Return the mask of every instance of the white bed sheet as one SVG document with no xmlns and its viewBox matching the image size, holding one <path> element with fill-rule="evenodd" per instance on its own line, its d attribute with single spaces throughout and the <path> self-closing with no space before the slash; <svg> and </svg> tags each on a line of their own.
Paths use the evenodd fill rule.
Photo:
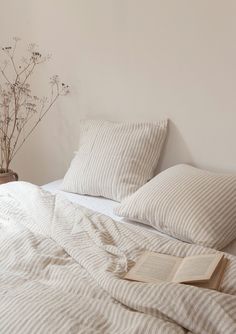
<svg viewBox="0 0 236 334">
<path fill-rule="evenodd" d="M 110 217 L 115 220 L 125 224 L 129 224 L 142 226 L 145 229 L 151 230 L 154 233 L 173 239 L 173 238 L 156 230 L 150 226 L 141 223 L 128 220 L 118 216 L 113 213 L 113 209 L 118 203 L 112 200 L 101 197 L 88 196 L 71 193 L 60 190 L 60 185 L 61 187 L 62 180 L 58 180 L 42 186 L 42 188 L 52 193 L 61 192 L 67 198 L 72 202 L 77 203 L 85 207 L 106 215 Z"/>
<path fill-rule="evenodd" d="M 152 232 L 159 235 L 164 236 L 170 239 L 175 239 L 171 237 L 156 230 L 150 226 L 142 224 L 138 222 L 129 221 L 122 218 L 118 216 L 113 213 L 113 208 L 118 204 L 115 201 L 100 197 L 96 197 L 76 194 L 72 193 L 65 192 L 60 190 L 60 185 L 61 187 L 62 180 L 58 180 L 42 186 L 42 188 L 52 193 L 55 193 L 59 191 L 65 195 L 71 202 L 78 203 L 85 207 L 106 215 L 110 217 L 115 220 L 125 224 L 129 224 L 142 226 L 142 228 L 147 229 Z M 222 250 L 226 252 L 236 256 L 236 239 L 227 246 Z"/>
</svg>

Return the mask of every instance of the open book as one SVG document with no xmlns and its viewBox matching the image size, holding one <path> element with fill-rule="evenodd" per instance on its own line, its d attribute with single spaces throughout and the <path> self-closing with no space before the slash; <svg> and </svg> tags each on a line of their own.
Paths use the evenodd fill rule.
<svg viewBox="0 0 236 334">
<path fill-rule="evenodd" d="M 190 256 L 184 258 L 173 256 L 152 252 L 144 252 L 135 264 L 126 275 L 124 278 L 126 279 L 144 282 L 155 283 L 166 281 L 170 282 L 185 283 L 197 286 L 219 290 L 220 285 L 227 262 L 227 260 L 223 254 L 206 254 Z"/>
</svg>

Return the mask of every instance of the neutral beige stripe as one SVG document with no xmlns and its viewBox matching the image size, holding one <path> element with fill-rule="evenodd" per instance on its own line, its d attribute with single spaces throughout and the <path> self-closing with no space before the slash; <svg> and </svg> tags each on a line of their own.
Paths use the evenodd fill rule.
<svg viewBox="0 0 236 334">
<path fill-rule="evenodd" d="M 64 178 L 62 189 L 71 192 L 96 196 L 101 196 L 113 199 L 119 201 L 133 193 L 154 176 L 163 145 L 167 132 L 167 120 L 153 123 L 132 123 L 128 122 L 124 123 L 118 123 L 106 121 L 85 120 L 80 123 L 80 147 L 69 168 Z"/>
<path fill-rule="evenodd" d="M 218 249 L 222 249 L 233 240 L 236 238 L 236 175 L 211 173 L 186 165 L 177 165 L 159 174 L 114 209 L 115 214 L 126 218 L 139 221 L 152 226 L 161 231 L 184 241 Z"/>
<path fill-rule="evenodd" d="M 135 334 L 182 334 L 186 333 L 207 334 L 234 334 L 236 330 L 236 257 L 226 255 L 230 260 L 222 285 L 223 294 L 216 292 L 178 284 L 167 283 L 159 284 L 146 284 L 122 280 L 127 266 L 131 265 L 145 249 L 180 256 L 184 256 L 210 252 L 215 254 L 215 250 L 172 240 L 158 236 L 140 227 L 123 225 L 115 222 L 110 218 L 73 204 L 64 199 L 60 194 L 53 196 L 43 192 L 39 196 L 39 189 L 35 186 L 19 182 L 13 190 L 9 185 L 0 189 L 0 334 L 40 334 L 49 333 L 56 334 L 79 333 L 120 334 L 124 333 Z M 86 219 L 79 219 L 84 213 Z"/>
</svg>

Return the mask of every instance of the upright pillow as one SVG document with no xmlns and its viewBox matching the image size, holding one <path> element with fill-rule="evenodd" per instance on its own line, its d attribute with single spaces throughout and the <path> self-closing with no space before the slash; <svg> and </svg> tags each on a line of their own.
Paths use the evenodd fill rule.
<svg viewBox="0 0 236 334">
<path fill-rule="evenodd" d="M 150 225 L 160 231 L 184 241 L 218 249 L 221 249 L 231 242 L 236 236 L 236 175 L 227 175 L 214 173 L 202 170 L 186 165 L 177 165 L 162 172 L 114 209 L 115 214 Z"/>
<path fill-rule="evenodd" d="M 120 201 L 133 193 L 140 187 L 153 177 L 155 172 L 162 148 L 167 132 L 167 120 L 153 123 L 118 123 L 106 121 L 88 120 L 83 120 L 80 124 L 80 144 L 78 152 L 72 161 L 70 167 L 65 176 L 62 187 L 65 191 L 96 196 L 101 196 L 115 200 Z"/>
</svg>

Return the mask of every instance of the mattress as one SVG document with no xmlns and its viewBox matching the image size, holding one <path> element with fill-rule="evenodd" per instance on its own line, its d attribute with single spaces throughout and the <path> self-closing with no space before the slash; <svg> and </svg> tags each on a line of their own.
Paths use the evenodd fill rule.
<svg viewBox="0 0 236 334">
<path fill-rule="evenodd" d="M 118 204 L 115 201 L 101 197 L 88 196 L 65 192 L 60 190 L 62 182 L 62 180 L 58 180 L 53 182 L 52 182 L 42 186 L 42 188 L 52 193 L 60 192 L 64 194 L 66 198 L 68 198 L 71 202 L 79 204 L 87 208 L 106 215 L 119 222 L 123 224 L 132 225 L 142 226 L 143 229 L 151 231 L 152 233 L 160 235 L 170 239 L 175 239 L 171 237 L 156 230 L 152 227 L 141 223 L 128 220 L 118 216 L 113 213 L 113 208 Z M 236 256 L 236 239 L 227 246 L 221 251 L 223 251 Z"/>
</svg>

